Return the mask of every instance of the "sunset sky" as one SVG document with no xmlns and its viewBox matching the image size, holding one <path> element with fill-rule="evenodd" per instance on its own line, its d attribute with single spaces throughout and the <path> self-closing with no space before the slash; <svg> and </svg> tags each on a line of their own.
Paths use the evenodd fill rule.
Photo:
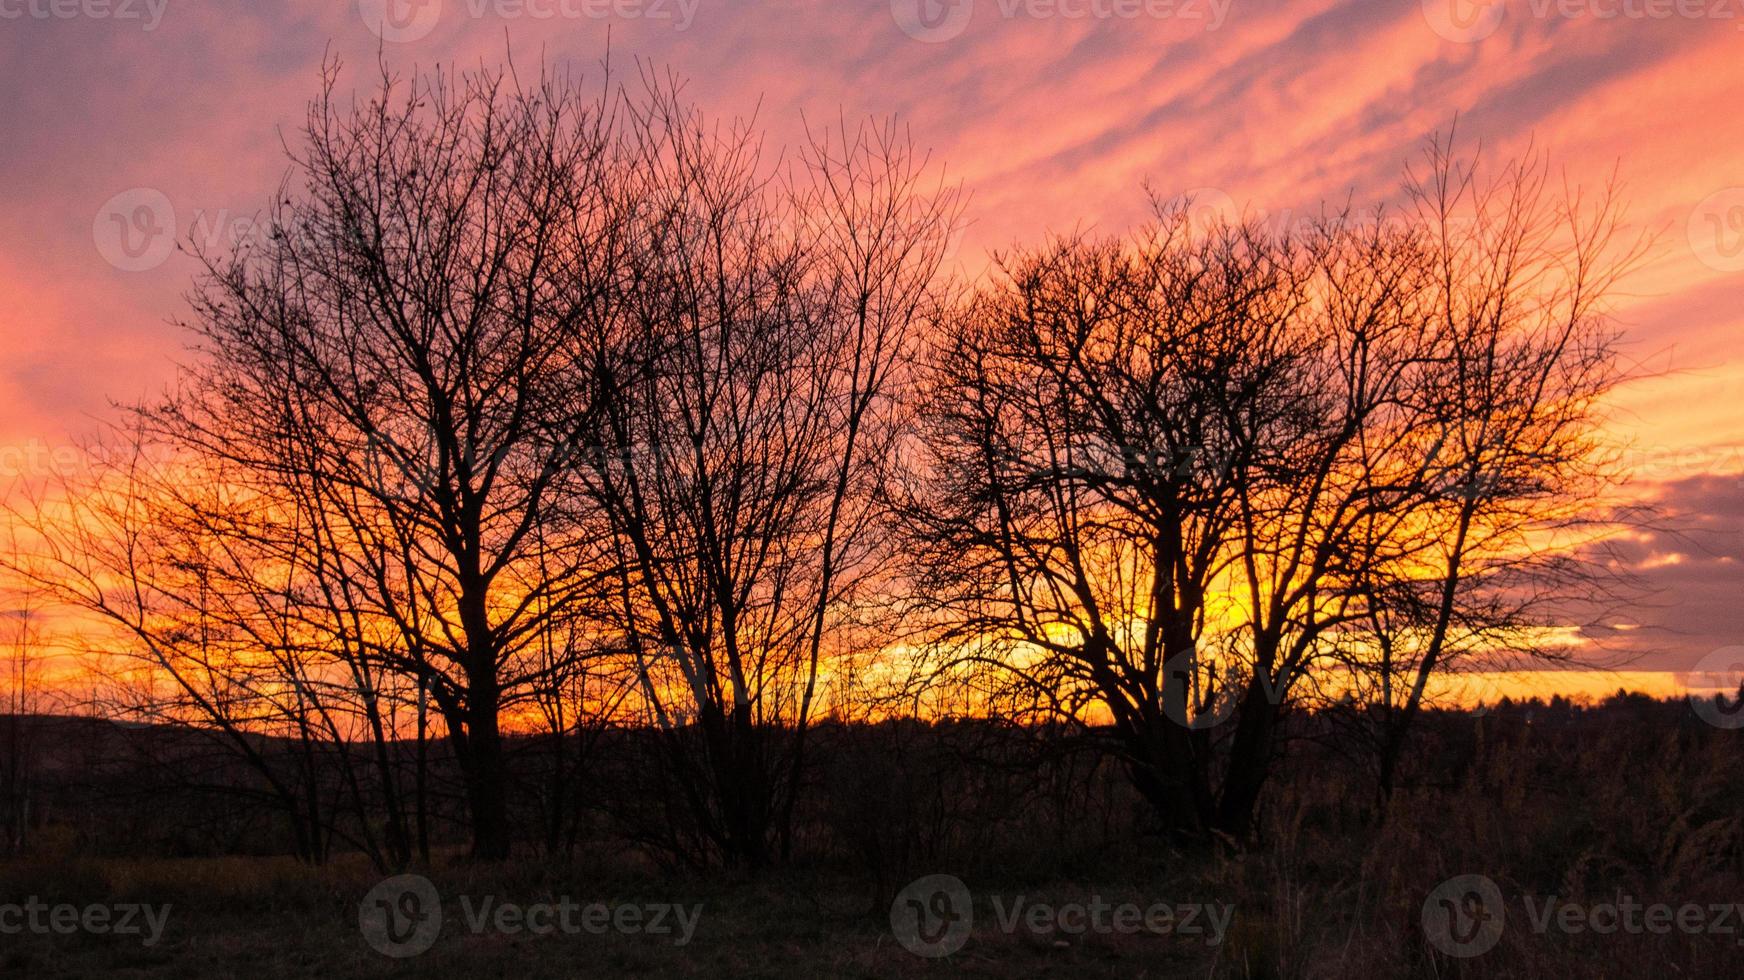
<svg viewBox="0 0 1744 980">
<path fill-rule="evenodd" d="M 1631 384 L 1615 406 L 1617 433 L 1632 441 L 1637 494 L 1663 505 L 1667 532 L 1638 535 L 1624 550 L 1654 592 L 1632 615 L 1645 626 L 1606 640 L 1636 656 L 1632 670 L 1683 671 L 1744 637 L 1744 293 L 1744 0 L 1300 0 L 853 0 L 831 3 L 700 0 L 356 0 L 351 3 L 217 3 L 188 0 L 0 0 L 0 337 L 0 475 L 10 484 L 59 466 L 111 399 L 133 400 L 165 384 L 185 340 L 175 325 L 195 263 L 169 250 L 167 230 L 220 246 L 238 241 L 287 170 L 280 138 L 293 139 L 325 54 L 345 62 L 344 89 L 369 87 L 377 55 L 405 73 L 438 65 L 567 64 L 595 79 L 607 47 L 620 70 L 642 57 L 692 79 L 691 95 L 720 115 L 756 114 L 776 142 L 792 142 L 808 120 L 895 114 L 970 193 L 958 263 L 972 274 L 992 249 L 1053 230 L 1123 231 L 1144 216 L 1144 186 L 1279 223 L 1351 197 L 1361 206 L 1397 198 L 1400 173 L 1427 135 L 1458 119 L 1463 144 L 1502 160 L 1535 141 L 1571 184 L 1597 189 L 1617 171 L 1634 229 L 1657 233 L 1657 245 L 1617 306 L 1634 358 L 1654 378 Z"/>
</svg>

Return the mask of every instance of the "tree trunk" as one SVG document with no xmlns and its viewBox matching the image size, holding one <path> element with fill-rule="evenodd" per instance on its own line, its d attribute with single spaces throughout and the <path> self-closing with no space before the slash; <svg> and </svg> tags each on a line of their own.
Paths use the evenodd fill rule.
<svg viewBox="0 0 1744 980">
<path fill-rule="evenodd" d="M 1214 825 L 1217 830 L 1239 842 L 1245 842 L 1252 836 L 1258 803 L 1269 774 L 1277 721 L 1276 708 L 1263 680 L 1256 678 L 1247 687 L 1239 713 L 1236 731 L 1232 740 L 1226 773 Z"/>
<path fill-rule="evenodd" d="M 470 681 L 464 706 L 454 696 L 444 696 L 440 690 L 434 692 L 449 730 L 449 741 L 462 772 L 472 833 L 471 858 L 476 861 L 500 861 L 509 857 L 510 841 L 506 797 L 506 771 L 497 714 L 499 696 L 494 679 L 475 674 Z"/>
<path fill-rule="evenodd" d="M 466 782 L 473 834 L 471 856 L 474 861 L 501 861 L 509 856 L 511 843 L 507 810 L 506 789 L 507 778 L 502 741 L 498 725 L 498 707 L 494 681 L 481 682 L 476 680 L 472 683 L 468 701 L 468 756 Z"/>
</svg>

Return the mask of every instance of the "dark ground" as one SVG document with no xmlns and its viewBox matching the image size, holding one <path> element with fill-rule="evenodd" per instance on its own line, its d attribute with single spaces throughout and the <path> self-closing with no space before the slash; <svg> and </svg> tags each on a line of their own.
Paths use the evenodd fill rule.
<svg viewBox="0 0 1744 980">
<path fill-rule="evenodd" d="M 501 867 L 478 867 L 441 855 L 423 869 L 442 899 L 442 931 L 426 952 L 394 959 L 372 949 L 359 927 L 359 901 L 383 877 L 357 855 L 340 855 L 319 868 L 272 856 L 126 855 L 112 837 L 98 846 L 50 825 L 35 829 L 29 853 L 0 863 L 0 903 L 171 905 L 161 939 L 148 947 L 139 935 L 35 933 L 0 909 L 0 972 L 37 977 L 570 976 L 922 977 L 1744 976 L 1744 913 L 1729 903 L 1744 902 L 1744 736 L 1696 722 L 1685 705 L 1618 698 L 1600 707 L 1506 706 L 1483 717 L 1438 714 L 1415 745 L 1411 774 L 1384 824 L 1374 820 L 1370 789 L 1313 744 L 1295 747 L 1265 812 L 1262 838 L 1247 849 L 1180 849 L 1147 832 L 1113 782 L 1091 773 L 1087 796 L 998 793 L 855 765 L 812 817 L 817 831 L 790 866 L 758 876 L 668 868 L 624 840 L 598 839 L 561 858 L 529 852 Z M 702 904 L 694 937 L 680 945 L 675 934 L 472 932 L 461 899 L 519 903 Z M 1232 916 L 1221 940 L 1165 928 L 1076 932 L 999 920 L 1019 897 L 1026 904 L 1228 905 Z M 891 930 L 891 897 L 909 881 L 931 873 L 956 875 L 973 896 L 973 927 L 955 953 L 931 959 L 907 951 Z M 1423 915 L 1438 885 L 1461 874 L 1491 879 L 1506 912 L 1492 949 L 1466 957 L 1440 952 Z M 1603 929 L 1610 905 L 1698 906 L 1686 925 Z M 1549 901 L 1575 908 L 1540 927 L 1534 919 Z M 938 799 L 966 800 L 940 816 Z"/>
</svg>

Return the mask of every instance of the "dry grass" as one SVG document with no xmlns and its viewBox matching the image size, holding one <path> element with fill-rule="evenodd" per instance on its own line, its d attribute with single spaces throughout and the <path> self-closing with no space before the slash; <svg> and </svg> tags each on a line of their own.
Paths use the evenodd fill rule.
<svg viewBox="0 0 1744 980">
<path fill-rule="evenodd" d="M 888 900 L 841 854 L 757 877 L 659 872 L 629 849 L 609 843 L 569 861 L 526 859 L 485 869 L 446 858 L 427 871 L 444 897 L 444 933 L 428 952 L 400 961 L 370 950 L 357 928 L 358 900 L 379 877 L 361 861 L 341 860 L 317 869 L 269 858 L 134 859 L 30 858 L 0 866 L 0 901 L 172 903 L 165 938 L 153 948 L 122 936 L 0 935 L 0 970 L 40 977 L 161 976 L 269 978 L 310 976 L 1035 977 L 1736 976 L 1744 959 L 1744 921 L 1733 922 L 1734 934 L 1537 932 L 1526 915 L 1524 896 L 1592 904 L 1618 900 L 1709 905 L 1744 898 L 1743 754 L 1736 733 L 1619 717 L 1551 730 L 1521 715 L 1486 718 L 1469 744 L 1427 739 L 1417 763 L 1416 787 L 1402 792 L 1385 824 L 1374 824 L 1358 783 L 1305 768 L 1273 794 L 1262 842 L 1243 852 L 1183 854 L 1153 837 L 1131 835 L 1068 851 L 1034 841 L 1006 840 L 1004 849 L 931 860 L 915 871 L 958 873 L 975 895 L 975 929 L 961 950 L 943 959 L 922 959 L 901 948 L 890 931 Z M 650 935 L 510 935 L 469 933 L 456 896 L 534 903 L 567 896 L 581 902 L 703 904 L 700 926 L 688 946 Z M 993 903 L 1032 902 L 1228 903 L 1235 913 L 1221 944 L 1181 935 L 1067 934 L 1053 929 L 1001 931 Z M 1506 928 L 1493 950 L 1468 960 L 1443 955 L 1426 942 L 1421 921 L 1425 898 L 1441 881 L 1463 873 L 1489 876 L 1505 896 Z M 1440 763 L 1435 753 L 1458 750 L 1459 765 Z"/>
</svg>

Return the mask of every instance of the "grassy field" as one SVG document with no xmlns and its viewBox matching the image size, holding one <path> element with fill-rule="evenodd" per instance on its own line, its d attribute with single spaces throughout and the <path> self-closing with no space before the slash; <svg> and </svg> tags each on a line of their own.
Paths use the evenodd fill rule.
<svg viewBox="0 0 1744 980">
<path fill-rule="evenodd" d="M 0 968 L 36 976 L 221 976 L 271 978 L 319 975 L 473 977 L 495 976 L 856 977 L 959 975 L 1159 976 L 1204 975 L 1228 955 L 1202 942 L 1151 934 L 1073 937 L 1001 932 L 991 920 L 961 951 L 942 959 L 921 958 L 904 949 L 892 935 L 887 908 L 873 908 L 855 882 L 822 874 L 783 872 L 753 881 L 710 878 L 676 881 L 593 865 L 557 867 L 530 860 L 486 871 L 456 867 L 428 874 L 443 896 L 443 932 L 427 952 L 395 959 L 372 950 L 359 928 L 358 900 L 379 879 L 365 867 L 302 868 L 273 859 L 162 859 L 45 865 L 14 864 L 5 871 L 5 893 L 70 895 L 75 904 L 147 902 L 172 906 L 162 938 L 149 947 L 134 935 L 6 936 Z M 569 896 L 578 903 L 635 904 L 674 902 L 701 909 L 694 936 L 602 933 L 505 934 L 490 926 L 475 934 L 460 895 L 476 905 L 486 897 L 528 905 Z M 1077 885 L 1013 885 L 1027 900 L 1067 902 L 1084 893 Z M 1150 901 L 1138 881 L 1102 891 L 1108 900 Z M 991 905 L 976 911 L 993 921 Z"/>
<path fill-rule="evenodd" d="M 136 858 L 62 853 L 20 857 L 0 865 L 0 902 L 171 906 L 159 940 L 147 946 L 140 935 L 12 928 L 0 937 L 0 970 L 35 977 L 131 976 L 272 978 L 314 976 L 992 977 L 1737 976 L 1744 964 L 1744 822 L 1744 758 L 1735 732 L 1635 717 L 1619 706 L 1551 724 L 1528 713 L 1485 718 L 1475 744 L 1426 740 L 1423 752 L 1457 751 L 1458 763 L 1420 771 L 1383 822 L 1376 823 L 1359 786 L 1315 775 L 1311 753 L 1267 805 L 1263 838 L 1249 848 L 1183 851 L 1157 837 L 1123 830 L 1005 837 L 913 855 L 887 884 L 842 853 L 819 853 L 764 875 L 663 870 L 624 842 L 598 841 L 563 859 L 526 855 L 498 867 L 471 866 L 453 853 L 412 871 L 427 877 L 441 904 L 440 933 L 412 955 L 392 957 L 373 949 L 360 926 L 360 904 L 383 877 L 360 859 L 343 857 L 318 868 L 269 857 Z M 972 909 L 954 942 L 919 956 L 901 943 L 891 915 L 910 880 L 939 873 L 960 879 Z M 1502 899 L 1496 935 L 1451 953 L 1431 922 L 1439 888 L 1480 875 Z M 532 934 L 518 914 L 563 902 L 638 910 L 642 928 Z M 648 933 L 649 908 L 671 904 L 697 909 L 693 936 Z M 1182 928 L 1187 906 L 1229 910 L 1218 933 Z M 515 905 L 508 929 L 479 911 Z M 1105 908 L 1100 929 L 1084 926 L 1084 909 Z M 0 909 L 0 930 L 22 921 Z"/>
</svg>

